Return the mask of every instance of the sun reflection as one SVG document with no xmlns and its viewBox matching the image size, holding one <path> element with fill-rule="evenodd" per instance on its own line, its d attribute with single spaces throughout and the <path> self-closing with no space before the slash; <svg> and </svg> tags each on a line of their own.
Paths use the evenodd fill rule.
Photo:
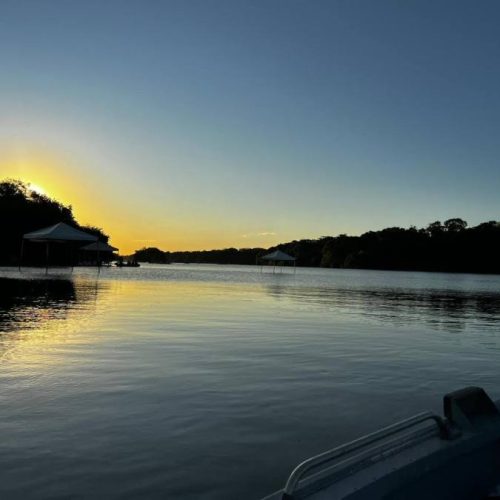
<svg viewBox="0 0 500 500">
<path fill-rule="evenodd" d="M 14 280 L 10 282 L 0 278 L 0 283 L 4 288 L 4 302 L 0 307 L 0 362 L 14 363 L 20 369 L 30 370 L 37 366 L 65 364 L 64 350 L 73 348 L 77 345 L 88 343 L 88 333 L 93 330 L 108 302 L 108 283 L 79 280 Z M 99 336 L 91 335 L 93 344 L 99 340 Z"/>
</svg>

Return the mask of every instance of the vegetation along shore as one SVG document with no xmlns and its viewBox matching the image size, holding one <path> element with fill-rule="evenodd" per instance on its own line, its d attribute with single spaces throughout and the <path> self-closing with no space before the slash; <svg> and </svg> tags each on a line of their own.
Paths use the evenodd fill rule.
<svg viewBox="0 0 500 500">
<path fill-rule="evenodd" d="M 268 248 L 232 248 L 198 251 L 166 251 L 153 247 L 137 250 L 133 256 L 134 260 L 153 263 L 197 263 L 254 265 L 264 253 L 279 249 L 296 257 L 298 266 L 367 269 L 486 273 L 500 274 L 500 222 L 493 220 L 470 227 L 463 219 L 453 218 L 442 222 L 436 221 L 423 228 L 411 227 L 407 228 L 391 227 L 376 231 L 369 231 L 359 236 L 341 235 L 291 241 Z M 19 253 L 19 242 L 24 233 L 61 222 L 97 235 L 101 241 L 107 242 L 109 238 L 101 228 L 80 225 L 73 215 L 71 207 L 33 191 L 25 183 L 15 180 L 7 180 L 0 183 L 0 218 L 4 232 L 0 249 L 0 264 L 5 265 L 16 265 Z"/>
</svg>

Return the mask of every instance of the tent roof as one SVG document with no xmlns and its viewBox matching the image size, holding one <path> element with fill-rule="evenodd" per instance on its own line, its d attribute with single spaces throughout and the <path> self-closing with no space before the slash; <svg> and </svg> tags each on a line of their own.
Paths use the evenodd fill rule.
<svg viewBox="0 0 500 500">
<path fill-rule="evenodd" d="M 273 252 L 262 257 L 263 260 L 278 261 L 293 261 L 297 260 L 293 257 L 285 253 L 280 250 L 277 250 Z"/>
<path fill-rule="evenodd" d="M 110 252 L 117 251 L 118 249 L 106 243 L 100 241 L 96 241 L 96 242 L 91 243 L 81 248 L 81 250 L 94 251 L 106 252 Z"/>
<path fill-rule="evenodd" d="M 25 239 L 39 241 L 97 241 L 97 236 L 78 230 L 62 222 L 61 222 L 52 226 L 28 233 L 24 234 L 23 238 Z"/>
</svg>

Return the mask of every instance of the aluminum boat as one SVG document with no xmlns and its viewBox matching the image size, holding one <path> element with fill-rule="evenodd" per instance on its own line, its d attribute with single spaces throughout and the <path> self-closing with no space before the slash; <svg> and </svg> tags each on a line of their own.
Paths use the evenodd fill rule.
<svg viewBox="0 0 500 500">
<path fill-rule="evenodd" d="M 471 500 L 500 499 L 500 442 L 500 402 L 493 402 L 483 389 L 478 387 L 468 387 L 444 396 L 444 417 L 428 412 L 421 413 L 360 438 L 305 460 L 293 470 L 283 489 L 262 500 L 423 500 Z"/>
</svg>

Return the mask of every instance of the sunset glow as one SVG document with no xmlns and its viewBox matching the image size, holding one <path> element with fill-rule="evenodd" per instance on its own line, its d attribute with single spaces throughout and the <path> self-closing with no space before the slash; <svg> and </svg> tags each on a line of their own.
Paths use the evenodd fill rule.
<svg viewBox="0 0 500 500">
<path fill-rule="evenodd" d="M 474 224 L 500 213 L 498 155 L 498 125 L 495 114 L 499 72 L 482 72 L 496 57 L 495 44 L 476 38 L 471 46 L 450 27 L 463 23 L 481 26 L 480 32 L 495 39 L 498 29 L 487 21 L 496 15 L 475 19 L 473 10 L 463 17 L 458 8 L 444 32 L 439 15 L 427 17 L 424 6 L 388 9 L 370 4 L 323 2 L 321 8 L 299 2 L 286 11 L 277 3 L 226 4 L 234 16 L 228 25 L 218 9 L 201 2 L 158 5 L 156 12 L 131 6 L 134 16 L 113 1 L 105 4 L 91 2 L 63 5 L 40 3 L 36 10 L 8 7 L 2 16 L 13 20 L 2 29 L 6 42 L 0 48 L 4 68 L 0 85 L 0 178 L 21 179 L 72 208 L 79 223 L 100 226 L 124 254 L 145 246 L 156 246 L 164 250 L 193 250 L 230 247 L 268 247 L 279 242 L 345 233 L 356 234 L 389 226 L 424 226 L 434 220 L 460 216 Z M 430 36 L 423 41 L 417 31 L 406 27 L 421 25 Z M 72 20 L 67 26 L 54 21 L 61 16 Z M 480 57 L 457 57 L 462 53 Z"/>
<path fill-rule="evenodd" d="M 0 315 L 0 500 L 123 498 L 233 499 L 396 498 L 489 497 L 498 490 L 495 406 L 500 409 L 500 28 L 500 0 L 146 0 L 0 0 Z M 444 400 L 444 417 L 427 412 Z"/>
<path fill-rule="evenodd" d="M 40 195 L 47 195 L 47 193 L 45 189 L 38 185 L 33 183 L 28 183 L 30 190 Z"/>
</svg>

